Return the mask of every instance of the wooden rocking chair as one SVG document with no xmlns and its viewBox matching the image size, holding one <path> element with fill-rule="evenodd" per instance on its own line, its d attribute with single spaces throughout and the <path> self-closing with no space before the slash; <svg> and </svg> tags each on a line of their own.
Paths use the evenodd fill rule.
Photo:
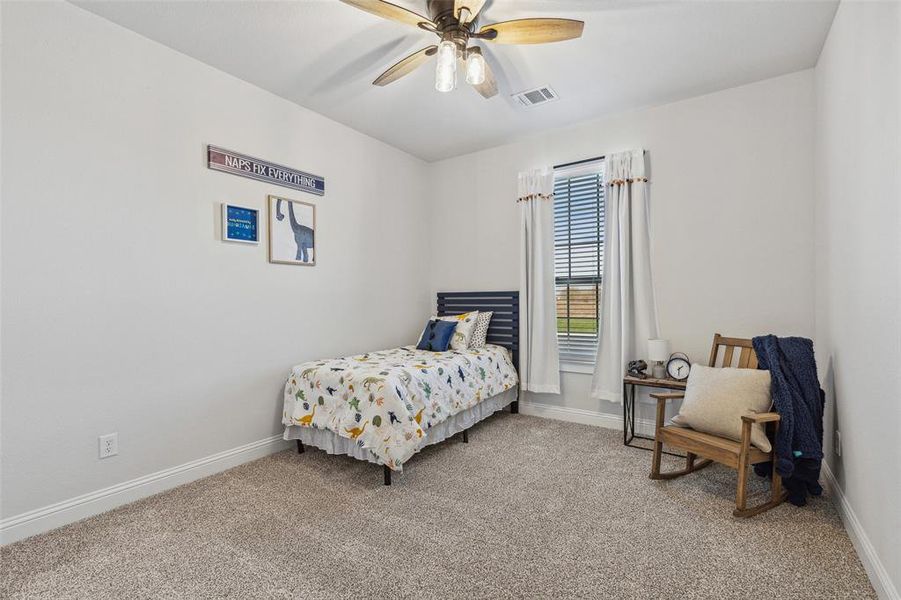
<svg viewBox="0 0 901 600">
<path fill-rule="evenodd" d="M 775 472 L 775 452 L 766 453 L 750 445 L 752 424 L 758 423 L 773 427 L 774 438 L 778 430 L 780 415 L 774 412 L 748 414 L 742 416 L 742 433 L 740 442 L 683 427 L 664 426 L 666 401 L 685 397 L 683 393 L 656 393 L 651 395 L 657 402 L 655 440 L 650 479 L 671 479 L 700 470 L 715 461 L 738 471 L 735 517 L 750 517 L 775 507 L 784 501 L 786 495 L 782 491 L 781 477 Z M 758 363 L 751 340 L 725 337 L 715 333 L 708 366 L 716 368 L 720 347 L 725 348 L 720 367 L 732 367 L 735 349 L 739 349 L 738 368 L 756 368 Z M 771 499 L 760 505 L 748 508 L 746 502 L 747 472 L 749 465 L 773 461 Z M 686 451 L 686 467 L 676 472 L 660 473 L 661 456 L 664 444 Z"/>
</svg>

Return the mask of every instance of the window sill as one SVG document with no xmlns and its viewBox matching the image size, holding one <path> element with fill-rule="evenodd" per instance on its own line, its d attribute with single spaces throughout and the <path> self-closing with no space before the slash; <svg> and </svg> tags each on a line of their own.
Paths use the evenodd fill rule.
<svg viewBox="0 0 901 600">
<path fill-rule="evenodd" d="M 560 372 L 579 373 L 592 375 L 594 372 L 594 365 L 582 363 L 560 363 Z"/>
</svg>

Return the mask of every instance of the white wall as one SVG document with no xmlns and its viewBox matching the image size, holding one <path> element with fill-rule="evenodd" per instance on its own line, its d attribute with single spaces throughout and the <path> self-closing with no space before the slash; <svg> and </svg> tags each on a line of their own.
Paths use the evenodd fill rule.
<svg viewBox="0 0 901 600">
<path fill-rule="evenodd" d="M 291 366 L 300 361 L 400 345 L 413 339 L 432 304 L 426 285 L 424 162 L 146 39 L 67 3 L 2 3 L 2 199 L 2 516 L 7 517 L 279 433 L 282 381 Z M 219 203 L 227 201 L 263 209 L 268 192 L 317 204 L 317 267 L 269 265 L 265 242 L 256 247 L 219 242 Z M 206 169 L 204 150 L 208 142 L 325 176 L 328 193 L 322 198 Z M 119 457 L 98 461 L 97 435 L 119 433 Z"/>
<path fill-rule="evenodd" d="M 827 392 L 826 443 L 827 461 L 868 539 L 893 583 L 895 599 L 901 587 L 901 510 L 897 501 L 901 494 L 901 319 L 901 152 L 901 5 L 895 3 L 842 2 L 815 71 L 816 113 L 816 236 L 817 249 L 816 340 L 821 379 Z M 842 456 L 834 453 L 833 431 L 841 430 Z"/>
<path fill-rule="evenodd" d="M 520 219 L 515 201 L 517 172 L 533 166 L 558 164 L 638 147 L 650 152 L 653 260 L 662 336 L 671 340 L 673 349 L 687 352 L 695 361 L 706 362 L 714 332 L 743 337 L 766 333 L 813 336 L 813 196 L 812 192 L 813 96 L 812 71 L 805 71 L 677 103 L 543 133 L 519 142 L 431 164 L 431 178 L 438 193 L 433 196 L 431 286 L 433 290 L 519 288 L 518 252 Z M 589 398 L 590 375 L 566 373 L 562 379 L 563 395 L 532 395 L 537 402 L 575 409 L 621 414 L 621 406 Z"/>
</svg>

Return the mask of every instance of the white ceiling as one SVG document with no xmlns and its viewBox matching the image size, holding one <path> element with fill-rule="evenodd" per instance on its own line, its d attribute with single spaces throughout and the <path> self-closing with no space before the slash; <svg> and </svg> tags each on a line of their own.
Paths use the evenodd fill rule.
<svg viewBox="0 0 901 600">
<path fill-rule="evenodd" d="M 607 114 L 680 100 L 814 66 L 838 4 L 834 1 L 729 1 L 555 0 L 490 0 L 482 15 L 482 23 L 536 16 L 558 16 L 586 22 L 583 38 L 549 45 L 505 46 L 484 44 L 497 76 L 500 94 L 486 101 L 461 80 L 458 89 L 445 95 L 434 90 L 432 62 L 387 87 L 373 87 L 370 81 L 400 58 L 437 40 L 434 35 L 408 26 L 384 20 L 334 0 L 304 0 L 289 2 L 256 2 L 76 0 L 77 5 L 199 60 L 429 161 L 495 146 L 535 131 L 568 125 Z M 530 108 L 516 106 L 510 94 L 548 84 L 560 95 L 560 101 Z M 425 0 L 393 0 L 397 3 L 425 15 Z"/>
</svg>

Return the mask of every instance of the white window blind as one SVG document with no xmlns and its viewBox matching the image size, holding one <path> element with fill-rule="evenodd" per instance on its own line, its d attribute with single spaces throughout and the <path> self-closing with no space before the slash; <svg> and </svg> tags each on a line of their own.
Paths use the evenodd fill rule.
<svg viewBox="0 0 901 600">
<path fill-rule="evenodd" d="M 561 363 L 579 363 L 594 364 L 598 340 L 599 302 L 603 270 L 604 220 L 604 166 L 603 159 L 555 168 L 554 197 L 555 231 L 555 272 L 558 339 Z"/>
</svg>

